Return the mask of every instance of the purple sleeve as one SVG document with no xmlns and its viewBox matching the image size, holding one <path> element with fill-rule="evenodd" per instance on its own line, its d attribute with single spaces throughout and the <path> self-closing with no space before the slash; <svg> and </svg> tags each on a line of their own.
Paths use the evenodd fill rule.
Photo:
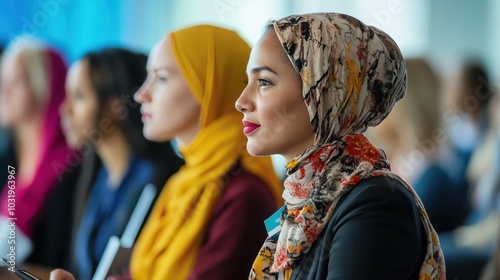
<svg viewBox="0 0 500 280">
<path fill-rule="evenodd" d="M 220 200 L 216 205 L 209 221 L 208 228 L 189 280 L 213 280 L 236 279 L 246 279 L 256 256 L 267 235 L 263 221 L 278 209 L 266 184 L 255 176 L 244 171 L 230 179 Z"/>
</svg>

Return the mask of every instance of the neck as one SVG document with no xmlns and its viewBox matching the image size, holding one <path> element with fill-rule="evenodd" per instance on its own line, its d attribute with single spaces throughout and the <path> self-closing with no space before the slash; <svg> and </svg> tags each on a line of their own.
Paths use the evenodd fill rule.
<svg viewBox="0 0 500 280">
<path fill-rule="evenodd" d="M 104 136 L 96 148 L 99 156 L 102 161 L 104 166 L 108 172 L 109 176 L 108 183 L 114 187 L 118 187 L 123 179 L 128 168 L 132 153 L 130 145 L 127 140 L 125 135 L 122 130 L 117 128 L 116 130 L 111 133 Z"/>
<path fill-rule="evenodd" d="M 294 158 L 304 153 L 306 150 L 314 145 L 314 140 L 313 138 L 297 146 L 292 148 L 285 152 L 281 153 L 282 155 L 285 159 L 287 163 L 291 161 Z"/>
<path fill-rule="evenodd" d="M 288 163 L 296 156 L 298 155 L 293 156 L 291 155 L 282 155 L 285 159 L 286 163 Z"/>
<path fill-rule="evenodd" d="M 176 138 L 178 140 L 179 144 L 180 147 L 189 146 L 200 132 L 200 127 L 198 123 L 195 124 L 185 128 L 183 132 L 179 134 Z"/>
<path fill-rule="evenodd" d="M 15 128 L 14 133 L 15 144 L 19 169 L 18 178 L 21 183 L 24 184 L 31 182 L 34 176 L 41 157 L 41 147 L 40 140 L 42 133 L 42 123 L 41 118 L 33 118 L 33 121 L 21 124 Z"/>
</svg>

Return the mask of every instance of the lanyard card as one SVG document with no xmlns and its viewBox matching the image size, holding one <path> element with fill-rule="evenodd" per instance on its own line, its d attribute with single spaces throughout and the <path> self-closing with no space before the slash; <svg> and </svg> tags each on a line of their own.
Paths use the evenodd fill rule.
<svg viewBox="0 0 500 280">
<path fill-rule="evenodd" d="M 281 230 L 280 218 L 285 206 L 282 206 L 281 208 L 268 218 L 264 221 L 265 226 L 269 237 L 273 236 Z"/>
</svg>

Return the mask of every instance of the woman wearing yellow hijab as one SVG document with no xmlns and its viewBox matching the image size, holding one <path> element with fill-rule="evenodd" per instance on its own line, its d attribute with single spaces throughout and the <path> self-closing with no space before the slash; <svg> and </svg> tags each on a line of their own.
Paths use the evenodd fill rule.
<svg viewBox="0 0 500 280">
<path fill-rule="evenodd" d="M 148 66 L 148 79 L 135 98 L 141 102 L 145 125 L 144 133 L 147 138 L 159 141 L 177 138 L 186 163 L 167 183 L 136 244 L 131 262 L 132 279 L 244 279 L 251 265 L 253 258 L 266 234 L 262 221 L 270 215 L 280 203 L 281 188 L 269 158 L 253 158 L 245 151 L 246 140 L 242 132 L 241 118 L 233 105 L 244 87 L 246 63 L 251 49 L 235 32 L 213 26 L 201 25 L 180 30 L 172 33 L 156 45 L 151 54 Z"/>
</svg>

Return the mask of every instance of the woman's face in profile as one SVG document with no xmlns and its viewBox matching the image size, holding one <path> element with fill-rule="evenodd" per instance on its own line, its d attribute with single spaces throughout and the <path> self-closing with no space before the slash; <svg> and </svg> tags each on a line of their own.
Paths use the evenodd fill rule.
<svg viewBox="0 0 500 280">
<path fill-rule="evenodd" d="M 302 97 L 302 87 L 300 78 L 285 53 L 274 31 L 270 29 L 260 40 L 252 50 L 247 67 L 248 84 L 236 102 L 236 108 L 244 114 L 244 132 L 248 138 L 247 148 L 250 154 L 257 155 L 281 154 L 288 160 L 300 154 L 307 148 L 313 145 L 314 135 L 305 103 Z"/>
<path fill-rule="evenodd" d="M 189 144 L 199 131 L 199 126 L 200 112 L 201 108 L 199 103 L 190 89 L 177 63 L 173 54 L 169 37 L 166 37 L 153 48 L 149 57 L 147 66 L 148 76 L 147 80 L 135 96 L 135 100 L 142 104 L 141 109 L 144 126 L 144 134 L 146 138 L 156 141 L 166 141 L 174 138 L 178 138 L 182 144 Z"/>
<path fill-rule="evenodd" d="M 97 115 L 99 111 L 99 101 L 91 82 L 88 61 L 81 60 L 76 62 L 71 66 L 67 75 L 65 87 L 66 89 L 66 97 L 60 108 L 61 114 L 61 119 L 63 131 L 68 145 L 72 147 L 77 147 L 79 143 L 85 140 L 91 134 L 95 127 Z"/>
<path fill-rule="evenodd" d="M 20 54 L 12 54 L 14 55 L 4 57 L 1 67 L 0 96 L 0 123 L 5 127 L 12 128 L 26 121 L 30 121 L 34 118 L 39 118 L 42 111 L 41 107 L 30 84 L 27 71 Z"/>
</svg>

